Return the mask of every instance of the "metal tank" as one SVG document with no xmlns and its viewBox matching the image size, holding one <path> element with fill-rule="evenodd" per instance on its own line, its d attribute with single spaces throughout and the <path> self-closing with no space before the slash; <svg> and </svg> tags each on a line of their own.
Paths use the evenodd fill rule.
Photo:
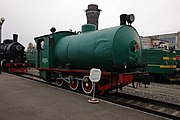
<svg viewBox="0 0 180 120">
<path fill-rule="evenodd" d="M 141 57 L 141 43 L 140 38 L 136 30 L 130 25 L 122 25 L 115 27 L 94 31 L 92 26 L 88 25 L 87 26 L 83 26 L 85 30 L 81 34 L 77 35 L 73 35 L 60 38 L 55 46 L 55 62 L 62 65 L 69 65 L 73 68 L 86 69 L 91 69 L 92 67 L 96 67 L 101 69 L 104 70 L 109 70 L 111 69 L 113 65 L 117 65 L 120 71 L 124 71 L 124 68 L 126 72 L 131 71 L 132 71 L 135 66 L 140 63 Z M 85 27 L 89 27 L 90 26 L 90 31 Z"/>
</svg>

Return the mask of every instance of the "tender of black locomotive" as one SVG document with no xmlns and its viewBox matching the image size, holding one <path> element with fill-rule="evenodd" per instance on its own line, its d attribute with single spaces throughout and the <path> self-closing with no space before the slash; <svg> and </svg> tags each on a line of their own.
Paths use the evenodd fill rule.
<svg viewBox="0 0 180 120">
<path fill-rule="evenodd" d="M 0 49 L 1 53 L 1 59 L 2 71 L 4 71 L 12 73 L 20 73 L 27 72 L 27 67 L 29 67 L 28 60 L 27 62 L 26 56 L 24 51 L 25 47 L 17 41 L 18 37 L 18 35 L 17 34 L 13 34 L 13 40 L 11 39 L 5 39 L 1 45 Z"/>
</svg>

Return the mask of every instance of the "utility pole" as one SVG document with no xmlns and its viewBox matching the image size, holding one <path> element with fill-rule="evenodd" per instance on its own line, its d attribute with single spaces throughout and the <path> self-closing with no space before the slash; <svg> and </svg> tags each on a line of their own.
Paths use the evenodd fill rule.
<svg viewBox="0 0 180 120">
<path fill-rule="evenodd" d="M 3 18 L 2 16 L 0 19 L 0 75 L 1 73 L 1 67 L 2 69 L 1 64 L 1 40 L 2 36 L 1 38 L 2 34 L 2 26 L 5 20 L 4 16 Z"/>
</svg>

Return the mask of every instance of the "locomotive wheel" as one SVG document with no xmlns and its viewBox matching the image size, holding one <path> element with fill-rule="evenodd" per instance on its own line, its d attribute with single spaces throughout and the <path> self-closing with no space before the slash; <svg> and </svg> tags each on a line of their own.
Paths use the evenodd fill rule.
<svg viewBox="0 0 180 120">
<path fill-rule="evenodd" d="M 64 80 L 62 79 L 58 79 L 57 78 L 56 83 L 58 86 L 62 86 L 64 82 Z"/>
<path fill-rule="evenodd" d="M 93 89 L 93 85 L 89 78 L 90 77 L 86 77 L 82 78 L 88 81 L 84 82 L 86 81 L 82 81 L 81 85 L 82 83 L 81 87 L 82 85 L 82 90 L 87 94 L 88 94 L 92 93 Z"/>
<path fill-rule="evenodd" d="M 76 90 L 77 89 L 79 85 L 79 81 L 77 80 L 73 80 L 73 82 L 72 80 L 70 84 L 69 82 L 69 86 L 71 90 Z"/>
</svg>

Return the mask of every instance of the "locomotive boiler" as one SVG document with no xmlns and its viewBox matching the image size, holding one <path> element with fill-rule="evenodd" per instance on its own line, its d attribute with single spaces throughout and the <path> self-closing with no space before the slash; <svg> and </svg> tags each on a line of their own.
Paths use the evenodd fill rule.
<svg viewBox="0 0 180 120">
<path fill-rule="evenodd" d="M 27 62 L 25 53 L 24 52 L 25 47 L 17 41 L 18 36 L 17 34 L 13 34 L 13 39 L 8 39 L 4 40 L 0 47 L 1 55 L 2 71 L 4 71 L 12 73 L 23 72 L 27 72 L 27 68 L 29 65 Z"/>
<path fill-rule="evenodd" d="M 69 84 L 69 85 L 72 90 L 76 90 L 81 82 L 82 89 L 86 93 L 91 93 L 93 88 L 92 83 L 89 79 L 89 72 L 91 68 L 98 68 L 102 70 L 102 76 L 100 81 L 95 85 L 99 91 L 104 91 L 115 88 L 121 88 L 126 85 L 135 81 L 145 74 L 144 73 L 135 71 L 140 66 L 141 60 L 141 41 L 137 31 L 131 24 L 134 20 L 134 15 L 132 14 L 128 15 L 124 14 L 121 17 L 121 25 L 119 26 L 104 29 L 100 30 L 96 30 L 96 28 L 94 25 L 88 24 L 82 26 L 82 31 L 80 32 L 63 31 L 55 32 L 55 28 L 51 29 L 52 34 L 36 37 L 35 40 L 37 44 L 37 58 L 36 67 L 40 70 L 40 74 L 41 78 L 49 82 L 56 82 L 60 86 L 65 82 Z M 128 25 L 126 24 L 128 21 Z"/>
<path fill-rule="evenodd" d="M 118 65 L 118 70 L 123 72 L 124 67 L 126 67 L 126 72 L 134 70 L 134 66 L 139 64 L 140 63 L 141 55 L 141 43 L 138 35 L 135 29 L 129 26 L 120 26 L 96 31 L 92 32 L 84 32 L 83 28 L 84 29 L 88 29 L 89 25 L 85 25 L 83 26 L 82 27 L 82 34 L 73 36 L 67 36 L 60 39 L 57 43 L 55 47 L 55 51 L 54 53 L 55 61 L 64 65 L 67 64 L 71 65 L 71 67 L 81 69 L 91 69 L 92 67 L 96 67 L 101 69 L 104 70 L 110 70 L 113 64 L 114 65 Z"/>
</svg>

